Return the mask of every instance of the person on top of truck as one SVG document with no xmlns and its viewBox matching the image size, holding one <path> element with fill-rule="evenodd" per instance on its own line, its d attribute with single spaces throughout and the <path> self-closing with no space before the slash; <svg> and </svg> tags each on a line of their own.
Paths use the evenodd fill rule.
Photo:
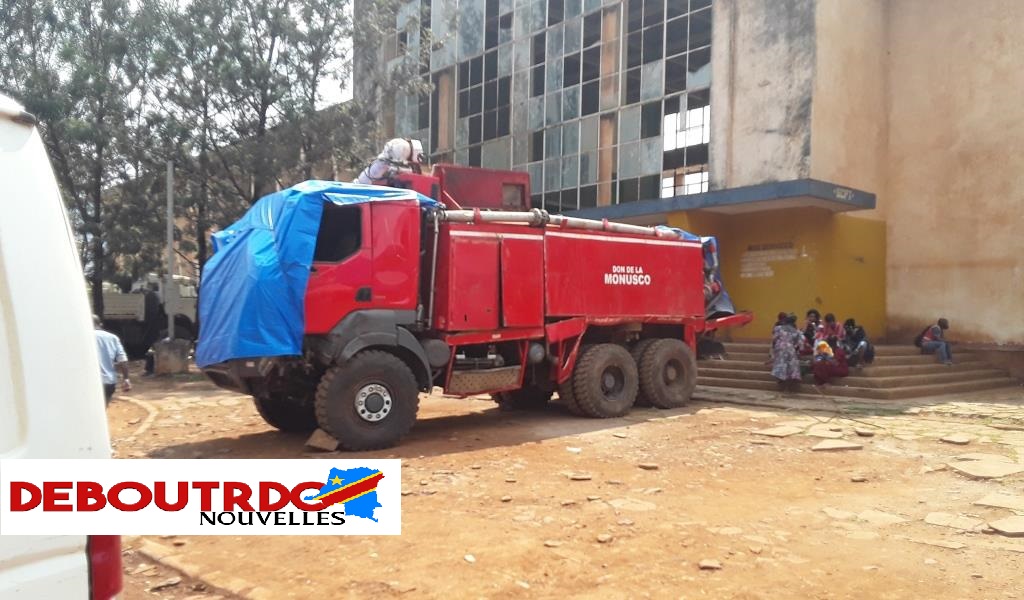
<svg viewBox="0 0 1024 600">
<path fill-rule="evenodd" d="M 387 142 L 384 148 L 375 160 L 362 171 L 354 183 L 378 185 L 388 185 L 390 180 L 400 172 L 412 172 L 419 173 L 423 158 L 423 150 L 422 143 L 418 140 L 396 138 Z"/>
</svg>

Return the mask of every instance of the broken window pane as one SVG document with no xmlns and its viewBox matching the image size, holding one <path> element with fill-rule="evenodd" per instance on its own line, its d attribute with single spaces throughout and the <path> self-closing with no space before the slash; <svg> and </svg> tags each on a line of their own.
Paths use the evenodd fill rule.
<svg viewBox="0 0 1024 600">
<path fill-rule="evenodd" d="M 583 36 L 583 47 L 585 48 L 600 42 L 601 36 L 601 12 L 595 12 L 584 17 Z"/>
<path fill-rule="evenodd" d="M 497 51 L 494 50 L 487 53 L 484 58 L 484 80 L 487 81 L 492 80 L 497 77 Z"/>
<path fill-rule="evenodd" d="M 478 167 L 481 166 L 481 146 L 473 146 L 469 148 L 468 161 L 469 166 L 474 166 Z"/>
<path fill-rule="evenodd" d="M 564 56 L 563 63 L 563 82 L 565 87 L 569 87 L 577 84 L 580 80 L 580 71 L 581 67 L 580 62 L 580 53 Z"/>
<path fill-rule="evenodd" d="M 577 210 L 578 208 L 577 190 L 575 188 L 571 189 L 566 189 L 561 192 L 561 210 L 565 212 Z"/>
<path fill-rule="evenodd" d="M 710 48 L 704 48 L 704 49 L 693 51 L 688 54 L 689 60 L 687 78 L 687 88 L 694 89 L 704 88 L 710 86 L 711 78 L 711 72 L 710 59 L 711 57 Z"/>
<path fill-rule="evenodd" d="M 639 193 L 638 195 L 640 200 L 648 200 L 658 198 L 660 193 L 661 179 L 659 175 L 651 175 L 649 176 L 641 177 L 639 181 Z"/>
<path fill-rule="evenodd" d="M 538 161 L 543 160 L 544 154 L 544 130 L 539 131 L 534 131 L 530 136 L 529 152 L 531 161 Z"/>
<path fill-rule="evenodd" d="M 544 78 L 545 73 L 543 64 L 541 64 L 532 68 L 531 77 L 532 81 L 531 90 L 531 96 L 535 97 L 543 94 L 545 81 Z"/>
<path fill-rule="evenodd" d="M 662 60 L 646 64 L 641 67 L 642 74 L 641 89 L 641 99 L 648 100 L 664 96 L 662 81 L 664 65 Z"/>
<path fill-rule="evenodd" d="M 637 201 L 639 199 L 638 186 L 638 179 L 634 178 L 630 178 L 632 179 L 620 180 L 618 186 L 618 202 L 620 203 Z"/>
<path fill-rule="evenodd" d="M 562 21 L 564 12 L 563 0 L 548 0 L 548 15 L 547 24 L 550 26 Z"/>
<path fill-rule="evenodd" d="M 660 101 L 657 101 L 645 104 L 641 107 L 641 138 L 647 138 L 660 135 L 661 131 L 662 110 Z"/>
<path fill-rule="evenodd" d="M 493 110 L 484 113 L 483 130 L 483 140 L 491 140 L 497 136 L 497 112 Z"/>
<path fill-rule="evenodd" d="M 643 63 L 648 63 L 663 58 L 663 25 L 659 25 L 643 30 L 643 46 L 642 53 Z"/>
<path fill-rule="evenodd" d="M 542 64 L 545 59 L 546 40 L 545 33 L 541 32 L 533 37 L 533 40 L 531 48 L 531 64 L 536 65 Z"/>
<path fill-rule="evenodd" d="M 470 85 L 479 85 L 483 79 L 483 57 L 476 57 L 470 61 Z"/>
<path fill-rule="evenodd" d="M 597 185 L 590 185 L 579 189 L 579 208 L 581 209 L 593 207 L 596 207 L 597 203 Z"/>
<path fill-rule="evenodd" d="M 563 55 L 563 46 L 564 26 L 560 25 L 547 30 L 547 51 L 546 60 L 550 61 L 559 58 Z"/>
<path fill-rule="evenodd" d="M 638 68 L 627 71 L 625 85 L 625 104 L 631 104 L 639 101 L 641 97 L 641 69 Z"/>
<path fill-rule="evenodd" d="M 504 106 L 499 108 L 497 112 L 498 124 L 497 136 L 505 136 L 510 134 L 511 120 L 511 111 L 510 106 Z"/>
<path fill-rule="evenodd" d="M 687 71 L 686 66 L 687 58 L 685 54 L 667 59 L 665 63 L 665 80 L 664 93 L 668 94 L 685 91 L 687 84 Z"/>
<path fill-rule="evenodd" d="M 582 86 L 581 97 L 581 114 L 585 116 L 598 112 L 599 108 L 599 81 L 592 81 Z"/>
<path fill-rule="evenodd" d="M 643 25 L 646 27 L 663 21 L 664 13 L 664 0 L 644 0 L 643 5 Z"/>
<path fill-rule="evenodd" d="M 628 0 L 627 23 L 627 32 L 638 32 L 642 29 L 643 15 L 643 0 Z"/>
<path fill-rule="evenodd" d="M 688 12 L 687 0 L 667 0 L 667 11 L 666 18 L 670 19 L 684 14 Z"/>
<path fill-rule="evenodd" d="M 709 45 L 711 42 L 711 35 L 712 13 L 710 8 L 690 15 L 689 49 L 694 49 Z"/>
<path fill-rule="evenodd" d="M 642 64 L 642 32 L 637 32 L 628 35 L 627 40 L 626 57 L 627 67 L 630 68 L 636 67 Z"/>
<path fill-rule="evenodd" d="M 686 16 L 670 21 L 666 25 L 666 41 L 665 56 L 673 56 L 687 51 L 688 27 L 688 20 Z"/>
<path fill-rule="evenodd" d="M 587 82 L 599 78 L 600 74 L 600 68 L 601 48 L 598 46 L 587 49 L 583 52 L 582 63 L 582 81 Z"/>
</svg>

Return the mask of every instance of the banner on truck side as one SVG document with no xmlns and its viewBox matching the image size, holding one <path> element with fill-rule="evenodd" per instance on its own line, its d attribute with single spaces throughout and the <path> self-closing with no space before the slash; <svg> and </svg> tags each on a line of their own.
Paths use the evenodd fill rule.
<svg viewBox="0 0 1024 600">
<path fill-rule="evenodd" d="M 232 459 L 100 460 L 0 459 L 0 535 L 397 535 L 401 533 L 401 461 L 396 459 L 296 459 L 292 460 Z"/>
</svg>

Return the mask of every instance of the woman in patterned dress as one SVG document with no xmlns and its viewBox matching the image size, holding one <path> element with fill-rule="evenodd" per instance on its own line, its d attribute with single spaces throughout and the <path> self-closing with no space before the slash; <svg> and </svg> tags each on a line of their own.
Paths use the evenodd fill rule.
<svg viewBox="0 0 1024 600">
<path fill-rule="evenodd" d="M 783 324 L 776 326 L 773 331 L 773 338 L 771 351 L 772 369 L 772 374 L 778 382 L 780 388 L 784 391 L 796 391 L 801 379 L 799 358 L 797 350 L 801 340 L 802 334 L 796 327 L 796 315 L 789 314 Z"/>
</svg>

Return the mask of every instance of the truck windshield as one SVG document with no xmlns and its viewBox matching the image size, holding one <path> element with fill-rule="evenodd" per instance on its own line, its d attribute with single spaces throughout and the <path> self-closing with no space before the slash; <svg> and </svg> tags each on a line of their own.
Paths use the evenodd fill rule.
<svg viewBox="0 0 1024 600">
<path fill-rule="evenodd" d="M 340 262 L 357 252 L 361 246 L 362 226 L 361 222 L 362 212 L 358 205 L 337 205 L 330 203 L 325 203 L 320 223 L 314 255 L 314 262 Z"/>
</svg>

